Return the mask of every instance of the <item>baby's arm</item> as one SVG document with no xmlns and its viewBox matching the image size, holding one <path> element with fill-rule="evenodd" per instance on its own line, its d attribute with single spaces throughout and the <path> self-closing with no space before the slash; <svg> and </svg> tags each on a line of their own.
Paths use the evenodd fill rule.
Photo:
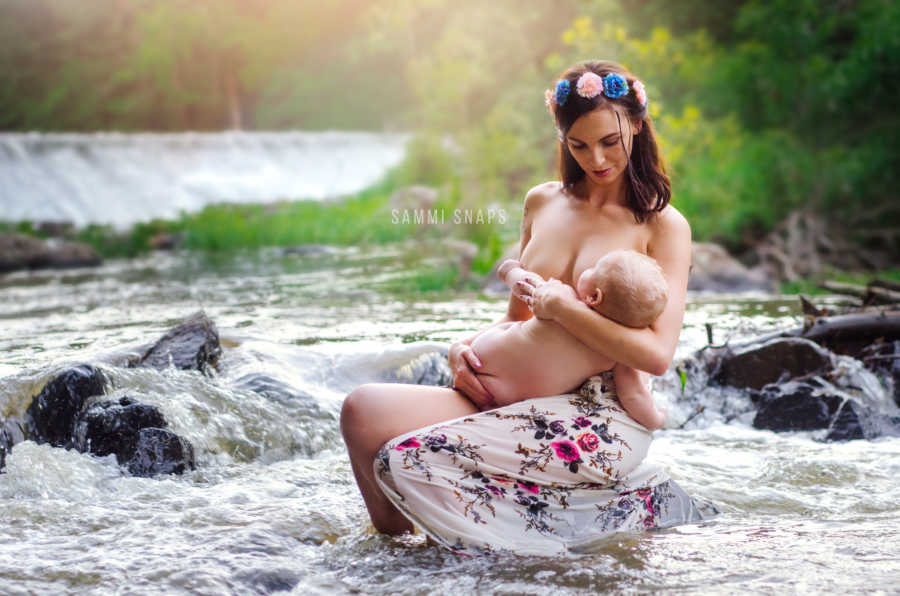
<svg viewBox="0 0 900 596">
<path fill-rule="evenodd" d="M 636 421 L 650 430 L 654 430 L 664 427 L 666 409 L 657 410 L 648 385 L 648 374 L 619 363 L 613 368 L 613 375 L 619 400 L 626 412 Z"/>
<path fill-rule="evenodd" d="M 514 259 L 507 259 L 502 263 L 498 269 L 498 278 L 506 284 L 511 290 L 515 290 L 517 282 L 523 280 L 528 281 L 532 286 L 536 287 L 545 281 L 541 276 L 536 273 L 524 269 L 519 261 Z"/>
</svg>

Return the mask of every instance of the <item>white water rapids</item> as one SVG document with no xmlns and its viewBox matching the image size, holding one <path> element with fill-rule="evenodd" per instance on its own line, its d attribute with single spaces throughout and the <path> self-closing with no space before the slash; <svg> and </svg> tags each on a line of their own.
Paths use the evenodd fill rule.
<svg viewBox="0 0 900 596">
<path fill-rule="evenodd" d="M 113 456 L 101 458 L 29 442 L 15 444 L 0 480 L 0 594 L 295 594 L 392 593 L 407 594 L 764 593 L 896 593 L 900 587 L 900 508 L 896 490 L 900 469 L 900 438 L 822 444 L 813 432 L 776 433 L 754 429 L 740 417 L 727 421 L 717 413 L 736 398 L 714 388 L 696 388 L 686 400 L 670 382 L 661 384 L 681 420 L 691 404 L 704 403 L 708 410 L 683 429 L 671 428 L 656 432 L 649 457 L 661 463 L 688 493 L 715 503 L 723 513 L 712 521 L 655 532 L 613 536 L 599 552 L 582 557 L 463 558 L 426 545 L 420 536 L 405 541 L 372 534 L 337 425 L 341 400 L 356 384 L 381 380 L 404 363 L 472 333 L 505 313 L 505 300 L 472 292 L 401 294 L 376 289 L 380 281 L 406 274 L 408 267 L 397 252 L 342 249 L 333 253 L 299 256 L 268 250 L 231 258 L 157 254 L 134 261 L 108 263 L 97 269 L 0 275 L 0 413 L 20 412 L 49 376 L 78 361 L 98 364 L 112 379 L 111 397 L 130 395 L 159 407 L 175 432 L 190 439 L 197 451 L 197 470 L 180 476 L 133 478 L 118 467 Z M 127 369 L 111 365 L 109 356 L 155 340 L 173 324 L 201 306 L 218 325 L 225 346 L 218 373 L 210 377 L 192 371 Z M 690 298 L 677 359 L 706 344 L 704 323 L 712 323 L 719 341 L 794 326 L 799 319 L 795 298 Z M 247 389 L 241 379 L 264 374 L 284 390 L 265 395 Z"/>
<path fill-rule="evenodd" d="M 194 212 L 213 202 L 263 203 L 297 199 L 324 199 L 354 193 L 375 183 L 388 169 L 403 160 L 408 134 L 327 131 L 323 132 L 254 132 L 121 134 L 110 132 L 91 134 L 0 133 L 0 221 L 68 221 L 80 226 L 92 223 L 111 224 L 120 228 L 154 218 L 174 219 L 181 211 Z"/>
</svg>

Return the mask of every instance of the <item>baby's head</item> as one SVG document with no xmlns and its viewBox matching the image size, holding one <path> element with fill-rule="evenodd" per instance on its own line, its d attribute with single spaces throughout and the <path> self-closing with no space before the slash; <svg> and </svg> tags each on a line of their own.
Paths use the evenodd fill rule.
<svg viewBox="0 0 900 596">
<path fill-rule="evenodd" d="M 576 290 L 580 298 L 595 310 L 607 317 L 629 327 L 646 327 L 658 318 L 667 304 L 667 283 L 657 262 L 653 259 L 634 250 L 614 250 L 598 260 L 594 267 L 584 271 L 577 281 Z"/>
</svg>

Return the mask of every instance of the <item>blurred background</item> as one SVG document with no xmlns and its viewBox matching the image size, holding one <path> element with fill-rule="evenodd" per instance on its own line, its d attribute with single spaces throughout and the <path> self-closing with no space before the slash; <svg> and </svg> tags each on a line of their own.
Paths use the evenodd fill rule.
<svg viewBox="0 0 900 596">
<path fill-rule="evenodd" d="M 690 219 L 696 240 L 718 242 L 750 266 L 764 264 L 776 279 L 796 284 L 830 275 L 897 268 L 900 240 L 900 203 L 897 199 L 900 146 L 900 4 L 886 0 L 794 0 L 705 2 L 698 0 L 493 1 L 451 0 L 90 0 L 0 0 L 0 185 L 0 220 L 7 231 L 41 236 L 60 232 L 92 247 L 102 256 L 130 256 L 164 245 L 217 251 L 268 245 L 385 243 L 415 236 L 455 236 L 478 248 L 470 269 L 483 275 L 517 236 L 522 199 L 529 186 L 555 177 L 556 134 L 543 104 L 543 93 L 572 62 L 598 58 L 620 61 L 644 81 L 674 187 L 674 205 Z M 502 207 L 510 214 L 505 224 L 415 226 L 392 223 L 387 209 L 398 204 L 444 209 Z M 396 192 L 412 184 L 432 189 L 402 203 Z"/>
</svg>

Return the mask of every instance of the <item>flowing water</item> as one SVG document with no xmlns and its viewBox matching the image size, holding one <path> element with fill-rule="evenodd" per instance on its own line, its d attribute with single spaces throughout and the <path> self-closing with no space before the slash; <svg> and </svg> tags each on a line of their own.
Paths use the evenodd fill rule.
<svg viewBox="0 0 900 596">
<path fill-rule="evenodd" d="M 440 349 L 503 315 L 506 300 L 469 291 L 413 295 L 391 292 L 389 282 L 408 274 L 410 246 L 379 250 L 339 249 L 298 257 L 270 251 L 227 257 L 158 254 L 136 261 L 108 263 L 98 269 L 10 274 L 0 280 L 0 414 L 20 414 L 44 381 L 73 362 L 94 362 L 110 376 L 113 396 L 129 395 L 160 407 L 175 432 L 191 440 L 197 452 L 198 469 L 182 476 L 135 478 L 122 473 L 112 456 L 100 458 L 28 442 L 16 444 L 0 477 L 0 593 L 6 594 L 311 593 L 450 593 L 564 594 L 608 592 L 789 593 L 899 592 L 900 438 L 825 444 L 810 432 L 778 434 L 752 429 L 744 416 L 721 416 L 724 392 L 690 383 L 685 398 L 672 374 L 659 385 L 672 404 L 673 427 L 657 432 L 650 452 L 688 492 L 717 504 L 723 513 L 711 521 L 649 533 L 616 535 L 595 554 L 575 557 L 463 558 L 426 545 L 420 535 L 395 540 L 372 532 L 352 475 L 337 424 L 341 399 L 357 384 L 391 378 L 419 355 Z M 794 325 L 799 319 L 792 299 L 692 297 L 677 359 L 706 344 L 705 323 L 713 323 L 716 342 Z M 220 329 L 224 350 L 217 373 L 207 377 L 196 372 L 125 369 L 118 363 L 199 307 L 205 309 Z M 246 380 L 265 378 L 273 391 L 252 392 Z M 697 403 L 709 405 L 706 412 L 678 430 Z"/>
<path fill-rule="evenodd" d="M 222 202 L 265 203 L 292 198 L 321 199 L 354 193 L 371 185 L 404 157 L 407 134 L 388 134 L 345 131 L 309 132 L 231 132 L 211 133 L 76 134 L 0 133 L 0 220 L 68 221 L 80 226 L 91 223 L 112 224 L 121 228 L 142 220 L 177 217 L 181 211 L 196 211 L 208 204 Z"/>
</svg>

